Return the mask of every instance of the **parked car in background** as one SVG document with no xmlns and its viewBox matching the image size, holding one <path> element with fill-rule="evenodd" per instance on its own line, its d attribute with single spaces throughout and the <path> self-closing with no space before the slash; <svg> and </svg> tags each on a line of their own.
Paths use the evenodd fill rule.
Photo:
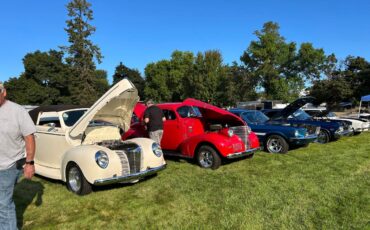
<svg viewBox="0 0 370 230">
<path fill-rule="evenodd" d="M 308 109 L 303 110 L 315 119 L 327 120 L 327 119 L 331 120 L 335 120 L 348 121 L 352 123 L 352 130 L 355 135 L 359 134 L 364 131 L 369 131 L 370 129 L 370 122 L 364 119 L 358 118 L 352 118 L 340 117 L 335 114 L 335 113 L 328 110 Z"/>
<path fill-rule="evenodd" d="M 125 140 L 140 137 L 149 137 L 148 133 L 144 125 L 143 117 L 146 107 L 143 102 L 138 102 L 135 106 L 133 111 L 133 115 L 132 115 L 130 127 L 127 131 L 122 134 L 122 140 Z"/>
<path fill-rule="evenodd" d="M 310 143 L 316 140 L 320 131 L 320 127 L 312 125 L 302 124 L 294 124 L 283 122 L 283 123 L 270 120 L 267 116 L 260 111 L 255 110 L 235 109 L 230 109 L 229 111 L 242 118 L 248 125 L 252 130 L 258 137 L 260 142 L 264 147 L 265 150 L 271 153 L 286 153 L 290 148 L 295 147 L 307 146 Z"/>
<path fill-rule="evenodd" d="M 254 152 L 259 149 L 259 143 L 258 138 L 250 129 L 241 118 L 229 112 L 215 106 L 193 99 L 187 99 L 182 102 L 157 104 L 162 110 L 166 118 L 164 125 L 164 134 L 161 142 L 161 146 L 164 151 L 165 155 L 177 156 L 187 158 L 194 158 L 201 167 L 206 168 L 217 169 L 221 164 L 223 159 L 228 159 L 237 158 L 245 156 L 253 156 Z M 122 139 L 129 138 L 123 134 Z M 143 118 L 141 116 L 138 123 L 143 124 L 140 120 Z"/>
<path fill-rule="evenodd" d="M 287 106 L 283 109 L 266 109 L 261 111 L 266 115 L 272 120 L 282 122 L 287 122 L 293 124 L 306 124 L 311 125 L 320 126 L 320 131 L 318 135 L 317 142 L 322 143 L 327 143 L 327 142 L 339 139 L 341 136 L 348 135 L 352 132 L 352 127 L 350 122 L 329 120 L 315 120 L 303 110 L 299 109 L 307 103 L 313 103 L 316 98 L 310 97 L 302 97 L 293 102 Z"/>
<path fill-rule="evenodd" d="M 93 185 L 99 186 L 113 183 L 130 182 L 136 182 L 145 177 L 164 169 L 166 164 L 160 146 L 148 138 L 134 138 L 127 141 L 121 141 L 121 133 L 129 129 L 133 109 L 138 99 L 138 94 L 136 89 L 130 81 L 124 79 L 116 84 L 89 108 L 84 108 L 73 106 L 41 106 L 29 112 L 36 125 L 36 145 L 35 164 L 36 174 L 65 182 L 69 190 L 77 194 L 82 195 L 90 193 Z"/>
</svg>

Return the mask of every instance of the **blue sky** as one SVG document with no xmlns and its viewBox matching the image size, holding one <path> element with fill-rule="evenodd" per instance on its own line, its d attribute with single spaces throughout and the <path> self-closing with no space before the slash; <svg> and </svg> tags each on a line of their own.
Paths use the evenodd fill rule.
<svg viewBox="0 0 370 230">
<path fill-rule="evenodd" d="M 361 56 L 370 61 L 370 1 L 364 0 L 345 1 L 337 0 L 263 0 L 259 1 L 235 0 L 189 0 L 183 1 L 167 0 L 149 1 L 139 0 L 135 1 L 121 0 L 90 0 L 94 14 L 94 20 L 90 23 L 97 28 L 96 33 L 90 38 L 100 47 L 104 57 L 103 62 L 97 68 L 107 70 L 110 83 L 116 66 L 121 62 L 131 68 L 136 68 L 142 73 L 148 63 L 170 58 L 171 53 L 175 50 L 198 52 L 213 49 L 217 49 L 222 53 L 225 63 L 237 61 L 252 40 L 256 39 L 253 32 L 261 29 L 264 23 L 268 21 L 274 21 L 280 24 L 280 34 L 285 37 L 288 42 L 293 41 L 299 44 L 303 42 L 311 42 L 317 48 L 323 48 L 327 54 L 334 53 L 342 60 L 348 55 Z M 37 50 L 46 51 L 57 48 L 62 45 L 68 45 L 65 22 L 68 18 L 66 7 L 68 0 L 13 0 L 0 2 L 0 81 L 5 81 L 12 77 L 18 77 L 24 70 L 22 60 L 26 54 Z"/>
</svg>

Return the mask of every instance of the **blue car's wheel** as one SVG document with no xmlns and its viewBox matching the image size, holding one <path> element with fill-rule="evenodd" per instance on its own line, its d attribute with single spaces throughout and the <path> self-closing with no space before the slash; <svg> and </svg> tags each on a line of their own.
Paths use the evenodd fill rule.
<svg viewBox="0 0 370 230">
<path fill-rule="evenodd" d="M 328 132 L 328 131 L 321 129 L 319 134 L 317 138 L 317 142 L 321 144 L 324 144 L 329 142 L 330 140 L 330 136 Z"/>
<path fill-rule="evenodd" d="M 268 137 L 265 146 L 266 150 L 271 153 L 285 153 L 289 150 L 289 146 L 285 139 L 282 137 L 278 135 L 272 135 Z"/>
</svg>

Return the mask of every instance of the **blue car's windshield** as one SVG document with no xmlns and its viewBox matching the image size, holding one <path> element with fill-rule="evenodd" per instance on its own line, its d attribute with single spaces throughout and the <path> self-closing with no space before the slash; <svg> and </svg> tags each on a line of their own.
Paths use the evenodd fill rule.
<svg viewBox="0 0 370 230">
<path fill-rule="evenodd" d="M 327 115 L 327 117 L 334 118 L 336 117 L 336 114 L 333 112 L 329 112 Z"/>
<path fill-rule="evenodd" d="M 259 124 L 267 122 L 269 119 L 266 115 L 259 111 L 248 111 L 243 113 L 242 116 L 243 119 L 248 122 L 255 123 Z"/>
<path fill-rule="evenodd" d="M 311 118 L 311 116 L 304 111 L 300 109 L 298 109 L 298 110 L 293 113 L 293 114 L 288 117 L 290 119 L 305 120 L 307 120 Z"/>
</svg>

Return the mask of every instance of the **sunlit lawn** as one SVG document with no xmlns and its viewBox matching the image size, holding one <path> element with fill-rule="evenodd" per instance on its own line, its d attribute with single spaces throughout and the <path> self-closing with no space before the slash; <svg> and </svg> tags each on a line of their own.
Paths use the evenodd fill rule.
<svg viewBox="0 0 370 230">
<path fill-rule="evenodd" d="M 274 155 L 259 151 L 252 159 L 244 159 L 225 164 L 215 171 L 201 169 L 196 165 L 183 160 L 177 161 L 173 159 L 167 161 L 169 167 L 156 176 L 133 185 L 118 185 L 101 188 L 86 196 L 81 197 L 70 193 L 62 183 L 37 177 L 31 181 L 23 180 L 16 186 L 15 198 L 19 225 L 26 229 L 135 229 L 139 228 L 202 229 L 364 229 L 370 229 L 370 133 L 342 139 L 325 145 L 313 144 L 307 147 L 291 151 L 284 155 Z"/>
</svg>

